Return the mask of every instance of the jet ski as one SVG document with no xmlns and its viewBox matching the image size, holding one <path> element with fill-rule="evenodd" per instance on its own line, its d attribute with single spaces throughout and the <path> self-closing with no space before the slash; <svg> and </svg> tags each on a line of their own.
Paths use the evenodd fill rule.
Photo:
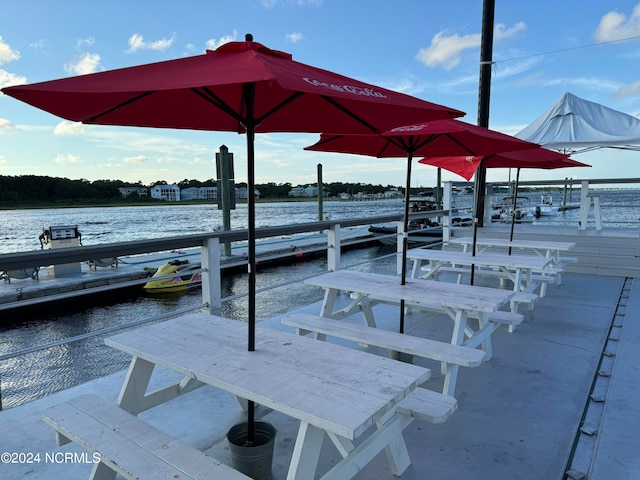
<svg viewBox="0 0 640 480">
<path fill-rule="evenodd" d="M 144 290 L 150 293 L 160 293 L 181 292 L 200 287 L 202 282 L 201 264 L 192 264 L 187 260 L 173 260 L 159 267 L 152 277 L 150 281 L 143 286 Z M 158 278 L 156 281 L 152 279 Z"/>
</svg>

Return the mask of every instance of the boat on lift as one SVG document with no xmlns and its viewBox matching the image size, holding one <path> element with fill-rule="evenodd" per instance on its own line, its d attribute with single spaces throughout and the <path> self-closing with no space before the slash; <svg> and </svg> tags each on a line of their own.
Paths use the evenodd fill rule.
<svg viewBox="0 0 640 480">
<path fill-rule="evenodd" d="M 186 260 L 173 260 L 159 267 L 152 277 L 152 279 L 143 286 L 145 291 L 151 293 L 169 293 L 182 292 L 201 287 L 202 281 L 201 266 L 199 263 L 193 264 Z"/>
<path fill-rule="evenodd" d="M 556 216 L 561 206 L 557 205 L 554 205 L 551 195 L 547 196 L 542 195 L 541 198 L 540 203 L 537 204 L 530 209 L 531 213 L 537 218 L 544 216 Z"/>
</svg>

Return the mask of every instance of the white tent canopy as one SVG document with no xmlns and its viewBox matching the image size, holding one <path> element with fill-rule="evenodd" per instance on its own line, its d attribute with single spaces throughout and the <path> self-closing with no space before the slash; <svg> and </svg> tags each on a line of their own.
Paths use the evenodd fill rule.
<svg viewBox="0 0 640 480">
<path fill-rule="evenodd" d="M 640 119 L 634 116 L 623 113 L 593 102 L 582 99 L 570 93 L 565 93 L 560 100 L 528 126 L 514 136 L 518 138 L 539 144 L 546 148 L 571 152 L 582 152 L 602 148 L 615 148 L 633 150 L 640 150 Z"/>
</svg>

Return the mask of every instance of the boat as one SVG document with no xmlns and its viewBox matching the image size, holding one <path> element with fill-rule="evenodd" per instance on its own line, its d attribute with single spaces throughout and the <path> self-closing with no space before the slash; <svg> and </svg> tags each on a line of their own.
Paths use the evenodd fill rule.
<svg viewBox="0 0 640 480">
<path fill-rule="evenodd" d="M 542 195 L 541 198 L 540 203 L 530 208 L 530 212 L 537 218 L 544 216 L 556 216 L 561 206 L 557 205 L 554 205 L 551 195 L 547 196 Z"/>
<path fill-rule="evenodd" d="M 509 195 L 498 198 L 493 198 L 490 206 L 491 208 L 491 221 L 502 221 L 502 216 L 508 212 L 512 210 L 514 206 L 514 195 Z M 528 211 L 531 206 L 530 198 L 523 196 L 515 196 L 515 206 L 516 210 Z"/>
<path fill-rule="evenodd" d="M 159 267 L 152 277 L 159 279 L 147 282 L 143 287 L 146 292 L 153 293 L 168 293 L 181 292 L 200 287 L 202 282 L 201 267 L 199 263 L 190 264 L 189 260 L 173 260 Z"/>
<path fill-rule="evenodd" d="M 410 225 L 408 231 L 408 239 L 409 243 L 428 243 L 438 239 L 442 239 L 443 232 L 443 228 L 436 224 L 435 225 L 422 227 Z M 397 229 L 395 226 L 373 225 L 368 228 L 368 231 L 382 243 L 386 245 L 395 245 L 397 240 Z"/>
<path fill-rule="evenodd" d="M 457 208 L 453 207 L 450 212 L 451 220 L 451 225 L 456 226 L 465 227 L 473 225 L 473 217 L 471 213 L 463 211 L 461 211 Z"/>
<path fill-rule="evenodd" d="M 500 215 L 499 220 L 504 223 L 511 223 L 515 221 L 515 223 L 529 223 L 534 221 L 535 217 L 529 208 L 517 207 L 504 210 Z"/>
</svg>

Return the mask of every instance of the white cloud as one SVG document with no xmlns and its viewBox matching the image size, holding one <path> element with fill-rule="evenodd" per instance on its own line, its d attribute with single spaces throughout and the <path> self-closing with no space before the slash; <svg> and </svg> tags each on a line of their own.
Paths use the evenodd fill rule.
<svg viewBox="0 0 640 480">
<path fill-rule="evenodd" d="M 54 129 L 54 135 L 63 136 L 68 136 L 79 135 L 84 132 L 84 125 L 79 122 L 75 122 L 61 121 Z"/>
<path fill-rule="evenodd" d="M 637 81 L 622 87 L 613 95 L 617 98 L 623 98 L 632 97 L 640 95 L 640 81 Z"/>
<path fill-rule="evenodd" d="M 151 42 L 152 41 L 145 41 L 142 35 L 138 34 L 134 34 L 128 39 L 129 49 L 125 50 L 125 53 L 134 53 L 139 50 L 149 50 L 164 51 L 171 47 L 175 40 L 174 36 L 168 39 L 163 39 Z"/>
<path fill-rule="evenodd" d="M 29 45 L 31 48 L 38 49 L 44 48 L 44 47 L 46 43 L 44 39 L 40 39 L 40 40 L 33 42 Z"/>
<path fill-rule="evenodd" d="M 236 41 L 237 37 L 237 31 L 234 31 L 232 35 L 228 35 L 224 36 L 219 39 L 211 39 L 207 41 L 205 45 L 206 49 L 210 50 L 214 50 L 224 44 L 231 42 Z"/>
<path fill-rule="evenodd" d="M 169 164 L 176 163 L 177 161 L 177 159 L 173 158 L 159 158 L 157 161 L 157 163 L 165 164 Z"/>
<path fill-rule="evenodd" d="M 11 48 L 7 43 L 3 41 L 2 37 L 0 35 L 0 65 L 16 60 L 20 58 L 20 53 L 16 50 Z"/>
<path fill-rule="evenodd" d="M 11 128 L 13 128 L 13 124 L 8 120 L 3 118 L 0 118 L 0 131 L 3 130 L 7 130 Z"/>
<path fill-rule="evenodd" d="M 303 37 L 302 33 L 298 32 L 293 32 L 295 33 L 287 34 L 285 36 L 286 40 L 294 44 L 300 41 Z"/>
<path fill-rule="evenodd" d="M 81 75 L 95 73 L 99 67 L 101 58 L 99 54 L 93 53 L 84 53 L 77 57 L 75 61 L 64 66 L 65 71 L 71 74 Z"/>
<path fill-rule="evenodd" d="M 54 159 L 53 161 L 61 165 L 82 163 L 82 160 L 77 155 L 69 154 L 58 154 Z"/>
<path fill-rule="evenodd" d="M 634 8 L 628 19 L 625 14 L 614 11 L 609 12 L 603 16 L 594 34 L 594 38 L 598 41 L 611 41 L 640 35 L 640 2 Z"/>
<path fill-rule="evenodd" d="M 147 158 L 143 155 L 138 155 L 140 156 L 124 158 L 124 162 L 126 163 L 141 164 L 147 161 Z"/>
<path fill-rule="evenodd" d="M 0 88 L 2 88 L 10 86 L 26 84 L 27 82 L 26 77 L 13 74 L 4 70 L 0 69 Z"/>
<path fill-rule="evenodd" d="M 418 60 L 430 67 L 441 66 L 447 70 L 452 69 L 460 63 L 462 52 L 466 50 L 479 47 L 481 42 L 481 33 L 460 36 L 457 34 L 447 36 L 444 32 L 439 32 L 433 38 L 429 47 L 420 49 L 417 55 Z M 526 29 L 524 22 L 519 22 L 507 29 L 504 24 L 497 24 L 494 28 L 494 42 L 507 39 Z"/>
<path fill-rule="evenodd" d="M 297 6 L 301 7 L 310 6 L 319 6 L 323 4 L 324 0 L 282 0 L 282 3 L 278 0 L 260 0 L 260 4 L 265 8 L 271 8 L 275 7 L 279 2 L 284 4 L 290 6 Z"/>
<path fill-rule="evenodd" d="M 84 39 L 79 39 L 76 44 L 76 50 L 81 51 L 85 48 L 87 47 L 91 47 L 93 46 L 95 42 L 94 38 L 90 37 L 88 37 Z"/>
</svg>

